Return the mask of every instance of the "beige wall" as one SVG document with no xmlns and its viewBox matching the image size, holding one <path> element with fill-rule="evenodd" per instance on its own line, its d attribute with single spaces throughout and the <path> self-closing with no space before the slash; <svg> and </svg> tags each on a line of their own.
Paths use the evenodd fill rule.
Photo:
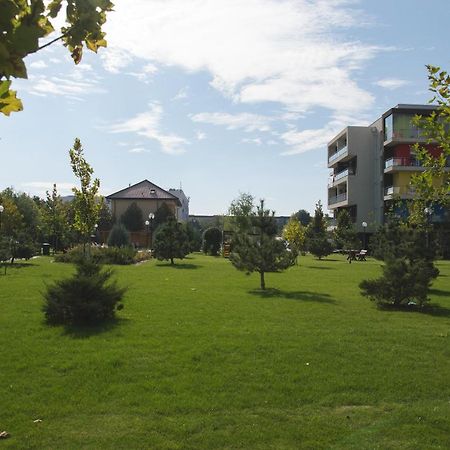
<svg viewBox="0 0 450 450">
<path fill-rule="evenodd" d="M 176 200 L 163 200 L 149 199 L 143 200 L 119 199 L 111 200 L 112 206 L 112 215 L 118 220 L 121 216 L 134 201 L 141 210 L 142 210 L 144 221 L 147 220 L 149 213 L 155 213 L 163 203 L 166 203 L 168 207 L 172 210 L 174 215 L 176 215 Z M 143 226 L 144 229 L 144 223 Z"/>
</svg>

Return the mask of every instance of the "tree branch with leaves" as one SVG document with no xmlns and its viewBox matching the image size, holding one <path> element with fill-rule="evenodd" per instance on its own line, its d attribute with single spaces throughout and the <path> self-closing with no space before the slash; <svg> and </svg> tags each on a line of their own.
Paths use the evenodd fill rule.
<svg viewBox="0 0 450 450">
<path fill-rule="evenodd" d="M 17 92 L 11 89 L 11 78 L 27 78 L 27 69 L 25 63 L 25 57 L 59 41 L 67 48 L 76 65 L 81 61 L 84 47 L 96 53 L 99 47 L 106 47 L 107 43 L 102 27 L 106 21 L 106 14 L 113 10 L 113 3 L 108 0 L 64 0 L 65 6 L 63 14 L 63 0 L 53 0 L 49 3 L 42 0 L 0 0 L 0 113 L 9 116 L 11 112 L 21 111 L 23 107 L 21 100 L 16 96 Z M 65 25 L 61 27 L 59 36 L 41 45 L 41 41 L 55 31 L 52 20 L 65 14 Z"/>
</svg>

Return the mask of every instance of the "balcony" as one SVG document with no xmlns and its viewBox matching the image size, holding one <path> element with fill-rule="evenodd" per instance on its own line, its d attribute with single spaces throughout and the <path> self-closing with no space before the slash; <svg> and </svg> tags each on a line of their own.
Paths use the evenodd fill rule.
<svg viewBox="0 0 450 450">
<path fill-rule="evenodd" d="M 348 147 L 346 146 L 337 151 L 337 152 L 331 155 L 328 160 L 328 165 L 330 165 L 336 162 L 341 158 L 347 155 L 348 155 Z"/>
<path fill-rule="evenodd" d="M 398 141 L 410 143 L 423 142 L 427 139 L 423 136 L 422 132 L 423 131 L 413 127 L 407 128 L 398 128 L 391 132 L 387 132 L 385 136 L 385 140 L 384 144 L 387 145 L 391 144 L 393 142 L 398 142 Z"/>
<path fill-rule="evenodd" d="M 385 188 L 384 193 L 384 200 L 390 200 L 394 198 L 394 197 L 405 198 L 412 198 L 414 195 L 414 190 L 412 186 L 408 185 L 404 186 L 390 186 Z"/>
<path fill-rule="evenodd" d="M 344 181 L 350 175 L 354 175 L 354 170 L 348 168 L 336 174 L 334 174 L 330 177 L 328 187 L 332 187 Z"/>
<path fill-rule="evenodd" d="M 386 173 L 400 170 L 409 171 L 415 171 L 423 169 L 419 161 L 414 158 L 410 157 L 393 157 L 386 160 L 384 166 L 384 172 Z"/>
<path fill-rule="evenodd" d="M 329 206 L 333 205 L 347 201 L 347 192 L 345 192 L 328 198 L 328 204 Z"/>
</svg>

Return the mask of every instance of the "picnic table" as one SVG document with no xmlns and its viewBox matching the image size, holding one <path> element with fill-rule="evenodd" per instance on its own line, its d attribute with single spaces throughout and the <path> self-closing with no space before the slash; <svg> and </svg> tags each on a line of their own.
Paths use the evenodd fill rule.
<svg viewBox="0 0 450 450">
<path fill-rule="evenodd" d="M 348 250 L 348 253 L 347 260 L 350 264 L 353 261 L 366 261 L 367 250 L 363 249 L 361 250 Z"/>
</svg>

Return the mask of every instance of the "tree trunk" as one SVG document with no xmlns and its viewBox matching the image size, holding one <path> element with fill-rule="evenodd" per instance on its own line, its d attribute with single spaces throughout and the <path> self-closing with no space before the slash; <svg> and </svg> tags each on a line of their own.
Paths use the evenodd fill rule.
<svg viewBox="0 0 450 450">
<path fill-rule="evenodd" d="M 174 257 L 170 258 L 171 264 L 172 266 L 174 263 L 174 259 L 172 258 Z"/>
<path fill-rule="evenodd" d="M 264 274 L 265 276 L 264 272 L 260 272 L 260 286 L 262 290 L 265 290 L 265 281 Z"/>
</svg>

